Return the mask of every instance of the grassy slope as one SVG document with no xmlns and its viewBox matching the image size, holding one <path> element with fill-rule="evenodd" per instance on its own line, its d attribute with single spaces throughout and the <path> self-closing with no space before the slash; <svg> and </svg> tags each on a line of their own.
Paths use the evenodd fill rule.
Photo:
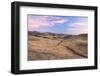
<svg viewBox="0 0 100 76">
<path fill-rule="evenodd" d="M 70 59 L 83 58 L 87 58 L 87 39 L 80 36 L 76 38 L 72 37 L 72 38 L 61 39 L 61 38 L 56 39 L 48 38 L 39 37 L 35 36 L 29 35 L 28 42 L 28 60 L 45 60 L 60 59 Z"/>
</svg>

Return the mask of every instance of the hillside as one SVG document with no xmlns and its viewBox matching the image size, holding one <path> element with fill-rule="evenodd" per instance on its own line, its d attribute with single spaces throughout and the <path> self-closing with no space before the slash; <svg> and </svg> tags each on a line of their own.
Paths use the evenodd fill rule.
<svg viewBox="0 0 100 76">
<path fill-rule="evenodd" d="M 28 34 L 28 60 L 48 60 L 63 59 L 74 59 L 83 58 L 87 58 L 88 56 L 87 57 L 88 53 L 87 46 L 88 46 L 87 42 L 88 38 L 87 40 L 88 35 L 87 34 L 73 35 L 61 34 L 46 32 L 41 33 L 36 31 L 29 31 Z"/>
</svg>

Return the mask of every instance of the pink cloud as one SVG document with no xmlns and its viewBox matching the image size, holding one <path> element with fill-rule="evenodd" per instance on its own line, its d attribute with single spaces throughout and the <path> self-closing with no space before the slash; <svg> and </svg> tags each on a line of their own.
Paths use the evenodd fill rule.
<svg viewBox="0 0 100 76">
<path fill-rule="evenodd" d="M 71 34 L 77 34 L 75 35 L 83 33 L 88 33 L 88 25 L 84 23 L 73 23 L 70 25 L 69 32 L 66 33 Z"/>
<path fill-rule="evenodd" d="M 52 15 L 51 19 L 52 19 L 54 23 L 63 23 L 69 21 L 66 19 L 67 20 L 63 19 L 62 19 L 58 17 L 53 17 Z"/>
<path fill-rule="evenodd" d="M 55 23 L 63 23 L 67 20 L 60 19 L 62 20 L 52 21 Z"/>
<path fill-rule="evenodd" d="M 41 20 L 35 19 L 29 19 L 28 22 L 28 27 L 32 29 L 37 29 L 43 26 L 49 25 L 48 24 L 45 19 L 39 19 Z"/>
<path fill-rule="evenodd" d="M 37 29 L 38 29 L 42 27 L 52 27 L 59 23 L 60 24 L 66 22 L 67 20 L 62 19 L 58 17 L 48 16 L 39 16 L 35 18 L 32 18 L 30 15 L 28 18 L 28 25 L 29 29 L 34 29 L 32 30 Z"/>
</svg>

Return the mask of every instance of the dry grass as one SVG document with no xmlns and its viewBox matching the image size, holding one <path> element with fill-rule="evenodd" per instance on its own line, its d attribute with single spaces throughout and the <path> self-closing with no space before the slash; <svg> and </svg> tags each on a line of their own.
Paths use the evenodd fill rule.
<svg viewBox="0 0 100 76">
<path fill-rule="evenodd" d="M 29 34 L 28 43 L 28 60 L 48 60 L 63 59 L 74 59 L 81 58 L 85 58 L 89 57 L 87 55 L 88 51 L 87 53 L 87 41 L 86 37 L 85 39 L 80 37 L 78 38 L 65 38 L 67 39 L 63 38 L 65 39 L 57 38 L 59 39 L 54 38 L 56 39 L 42 37 L 38 37 L 30 35 Z"/>
</svg>

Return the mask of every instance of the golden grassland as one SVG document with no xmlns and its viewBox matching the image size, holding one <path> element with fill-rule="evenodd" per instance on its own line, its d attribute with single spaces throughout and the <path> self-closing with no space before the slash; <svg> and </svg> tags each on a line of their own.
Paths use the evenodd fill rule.
<svg viewBox="0 0 100 76">
<path fill-rule="evenodd" d="M 74 36 L 67 38 L 59 38 L 55 37 L 57 38 L 50 36 L 46 37 L 40 36 L 40 37 L 32 35 L 29 35 L 28 38 L 28 59 L 29 61 L 34 60 L 50 60 L 65 59 L 76 59 L 83 58 L 87 58 L 88 56 L 87 57 L 88 53 L 87 46 L 88 46 L 87 41 L 87 36 L 83 36 L 79 35 L 75 37 Z"/>
</svg>

